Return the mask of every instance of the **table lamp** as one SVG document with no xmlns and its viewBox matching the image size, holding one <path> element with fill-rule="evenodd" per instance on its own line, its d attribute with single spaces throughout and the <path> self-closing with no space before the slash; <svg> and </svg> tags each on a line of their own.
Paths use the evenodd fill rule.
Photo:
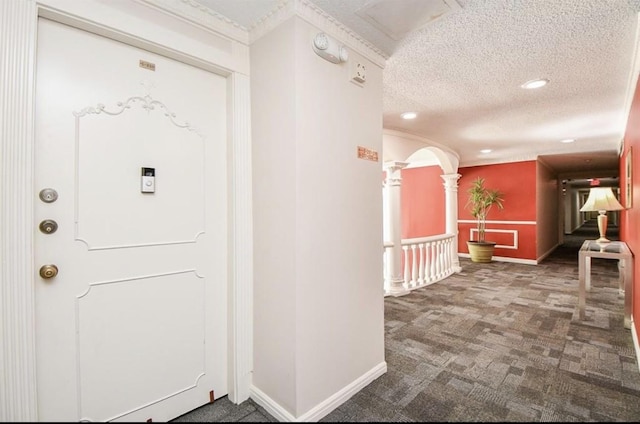
<svg viewBox="0 0 640 424">
<path fill-rule="evenodd" d="M 587 200 L 580 210 L 582 212 L 598 211 L 599 213 L 597 220 L 600 238 L 595 241 L 603 244 L 611 241 L 605 238 L 608 222 L 607 211 L 615 211 L 625 209 L 617 200 L 610 187 L 599 187 L 597 188 L 591 188 Z"/>
</svg>

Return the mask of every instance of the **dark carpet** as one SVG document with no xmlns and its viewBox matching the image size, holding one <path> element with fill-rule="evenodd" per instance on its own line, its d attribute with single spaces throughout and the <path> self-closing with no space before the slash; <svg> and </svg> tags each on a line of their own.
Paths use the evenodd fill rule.
<svg viewBox="0 0 640 424">
<path fill-rule="evenodd" d="M 546 260 L 536 266 L 493 261 L 489 264 L 477 264 L 461 258 L 463 271 L 444 280 L 401 297 L 385 298 L 385 342 L 388 371 L 320 421 L 325 422 L 354 422 L 375 421 L 398 422 L 585 422 L 640 421 L 640 375 L 630 330 L 623 327 L 623 298 L 618 292 L 618 273 L 616 260 L 592 259 L 592 288 L 587 297 L 585 321 L 579 321 L 577 307 L 578 285 L 578 250 L 585 238 L 598 238 L 594 223 L 589 223 L 569 236 Z M 175 421 L 276 421 L 251 399 L 236 406 L 224 398 L 182 416 Z M 606 235 L 611 239 L 617 239 L 617 228 L 611 227 Z"/>
</svg>

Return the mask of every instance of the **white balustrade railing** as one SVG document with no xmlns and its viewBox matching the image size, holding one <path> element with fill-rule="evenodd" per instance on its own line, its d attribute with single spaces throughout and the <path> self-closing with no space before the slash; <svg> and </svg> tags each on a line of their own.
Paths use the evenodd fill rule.
<svg viewBox="0 0 640 424">
<path fill-rule="evenodd" d="M 390 262 L 393 260 L 392 255 L 392 250 L 394 246 L 394 242 L 384 242 L 383 250 L 383 266 L 384 286 L 384 290 L 385 294 L 390 292 L 391 286 L 391 281 L 389 267 Z"/>
<path fill-rule="evenodd" d="M 401 240 L 403 270 L 402 275 L 403 281 L 402 285 L 405 292 L 432 284 L 447 277 L 455 272 L 456 261 L 453 260 L 457 255 L 457 248 L 454 244 L 456 238 L 451 233 L 433 236 Z M 392 295 L 391 286 L 393 278 L 389 273 L 389 265 L 393 258 L 392 254 L 394 247 L 394 243 L 385 241 L 383 258 L 384 264 L 384 289 L 385 295 Z"/>
<path fill-rule="evenodd" d="M 454 267 L 453 255 L 456 254 L 453 246 L 454 236 L 449 234 L 419 238 L 407 239 L 402 240 L 403 257 L 404 267 L 404 286 L 409 290 L 425 286 L 441 280 L 454 273 Z"/>
</svg>

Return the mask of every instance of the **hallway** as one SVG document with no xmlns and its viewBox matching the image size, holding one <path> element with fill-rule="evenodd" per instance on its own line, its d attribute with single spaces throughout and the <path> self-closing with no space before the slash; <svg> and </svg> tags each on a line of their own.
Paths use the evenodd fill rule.
<svg viewBox="0 0 640 424">
<path fill-rule="evenodd" d="M 623 327 L 623 298 L 618 295 L 616 261 L 595 258 L 592 263 L 592 290 L 587 298 L 586 321 L 579 321 L 577 311 L 578 272 L 577 251 L 585 238 L 597 238 L 597 231 L 591 222 L 572 234 L 545 260 L 537 266 L 500 262 L 477 264 L 461 258 L 462 272 L 430 286 L 416 290 L 405 296 L 385 298 L 385 342 L 388 371 L 320 421 L 326 422 L 397 421 L 494 421 L 638 421 L 640 417 L 640 377 L 631 332 Z M 180 417 L 175 421 L 270 421 L 275 419 L 251 400 L 236 406 L 224 399 Z M 617 228 L 611 226 L 606 236 L 617 240 Z"/>
</svg>

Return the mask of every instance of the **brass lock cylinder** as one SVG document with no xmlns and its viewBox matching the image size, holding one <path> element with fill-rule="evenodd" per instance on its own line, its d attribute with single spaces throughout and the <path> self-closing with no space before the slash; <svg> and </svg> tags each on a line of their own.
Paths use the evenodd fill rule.
<svg viewBox="0 0 640 424">
<path fill-rule="evenodd" d="M 58 274 L 58 270 L 57 266 L 52 264 L 47 264 L 49 265 L 44 265 L 40 268 L 39 273 L 41 277 L 45 279 L 49 279 L 53 278 Z"/>
</svg>

